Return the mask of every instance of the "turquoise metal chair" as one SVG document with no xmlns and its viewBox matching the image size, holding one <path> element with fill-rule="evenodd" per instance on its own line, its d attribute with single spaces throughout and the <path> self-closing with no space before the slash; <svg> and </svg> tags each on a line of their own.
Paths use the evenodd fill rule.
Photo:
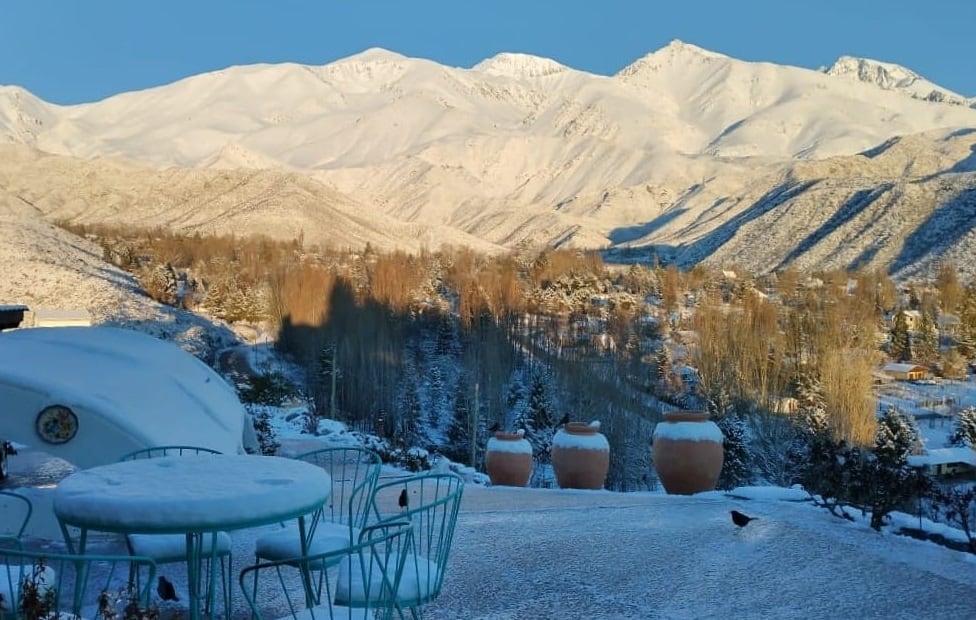
<svg viewBox="0 0 976 620">
<path fill-rule="evenodd" d="M 118 459 L 120 462 L 125 461 L 141 459 L 148 459 L 161 457 L 191 455 L 218 455 L 223 454 L 216 450 L 204 447 L 184 445 L 167 445 L 140 449 L 126 454 Z"/>
<path fill-rule="evenodd" d="M 6 526 L 0 534 L 13 536 L 21 539 L 33 513 L 33 506 L 31 500 L 27 497 L 11 491 L 0 491 L 0 511 L 4 516 L 3 522 Z"/>
<path fill-rule="evenodd" d="M 128 550 L 132 555 L 151 557 L 157 565 L 181 563 L 185 564 L 189 562 L 186 545 L 186 536 L 182 534 L 130 534 L 125 536 Z M 203 536 L 203 556 L 213 555 L 209 551 L 212 545 L 216 545 L 216 556 L 220 563 L 221 579 L 225 612 L 229 613 L 231 601 L 232 559 L 232 538 L 226 531 Z M 121 456 L 120 461 L 180 456 L 213 455 L 220 455 L 220 452 L 209 448 L 185 445 L 169 445 L 144 448 Z M 205 603 L 207 612 L 212 615 L 214 602 L 213 593 L 208 590 Z"/>
<path fill-rule="evenodd" d="M 323 467 L 329 473 L 332 481 L 331 493 L 328 503 L 316 512 L 307 520 L 309 545 L 305 555 L 324 554 L 354 545 L 369 516 L 370 498 L 378 479 L 382 464 L 381 459 L 377 453 L 362 447 L 338 447 L 319 449 L 298 455 L 293 458 Z M 287 523 L 280 529 L 260 536 L 256 542 L 255 553 L 257 560 L 277 561 L 302 556 L 301 540 L 296 523 Z"/>
<path fill-rule="evenodd" d="M 411 546 L 412 528 L 401 520 L 362 528 L 355 544 L 343 549 L 269 562 L 260 562 L 241 571 L 239 578 L 241 588 L 255 618 L 259 620 L 266 618 L 301 620 L 346 620 L 372 618 L 391 619 L 396 611 L 395 597 Z M 322 566 L 329 566 L 329 570 L 314 570 Z M 309 597 L 307 579 L 313 591 Z"/>
<path fill-rule="evenodd" d="M 407 610 L 413 618 L 422 618 L 422 607 L 438 597 L 442 588 L 452 544 L 464 486 L 463 480 L 457 474 L 421 474 L 378 485 L 372 496 L 371 513 L 378 523 L 395 522 L 406 519 L 410 524 L 412 531 L 411 547 L 396 594 L 395 607 L 402 618 Z"/>
<path fill-rule="evenodd" d="M 156 565 L 150 558 L 120 555 L 75 554 L 61 554 L 0 547 L 0 617 L 19 620 L 36 620 L 81 618 L 115 620 L 125 617 L 149 617 L 157 603 L 151 599 L 151 586 L 155 583 Z M 140 588 L 136 586 L 129 576 L 134 569 L 147 586 Z"/>
</svg>

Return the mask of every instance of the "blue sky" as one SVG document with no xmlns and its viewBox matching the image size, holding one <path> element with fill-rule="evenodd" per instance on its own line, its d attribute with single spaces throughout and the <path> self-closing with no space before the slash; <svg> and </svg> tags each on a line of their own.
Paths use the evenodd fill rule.
<svg viewBox="0 0 976 620">
<path fill-rule="evenodd" d="M 847 54 L 902 64 L 945 87 L 967 96 L 976 96 L 976 0 L 698 0 L 544 0 L 366 0 L 342 2 L 323 0 L 6 0 L 0 13 L 0 84 L 16 84 L 53 103 L 91 102 L 120 92 L 160 85 L 191 75 L 239 64 L 288 61 L 321 65 L 374 46 L 465 68 L 504 50 L 547 56 L 575 68 L 609 75 L 675 38 L 741 59 L 817 68 Z"/>
</svg>

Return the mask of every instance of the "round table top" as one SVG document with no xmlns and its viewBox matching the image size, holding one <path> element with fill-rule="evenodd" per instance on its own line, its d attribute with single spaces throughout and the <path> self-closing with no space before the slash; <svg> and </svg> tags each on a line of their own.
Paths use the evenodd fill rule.
<svg viewBox="0 0 976 620">
<path fill-rule="evenodd" d="M 186 455 L 125 461 L 78 471 L 61 481 L 55 491 L 53 500 L 55 514 L 62 523 L 94 530 L 125 533 L 181 533 L 239 529 L 289 520 L 313 512 L 325 503 L 331 493 L 331 477 L 322 468 L 303 461 L 277 457 L 238 455 Z"/>
</svg>

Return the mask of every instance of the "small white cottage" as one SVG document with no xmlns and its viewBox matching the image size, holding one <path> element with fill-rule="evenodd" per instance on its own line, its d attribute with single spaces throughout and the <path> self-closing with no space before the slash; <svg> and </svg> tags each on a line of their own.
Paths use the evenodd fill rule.
<svg viewBox="0 0 976 620">
<path fill-rule="evenodd" d="M 99 326 L 24 329 L 0 332 L 0 438 L 34 446 L 83 468 L 113 462 L 126 453 L 146 447 L 165 445 L 193 445 L 211 448 L 226 453 L 243 453 L 246 427 L 248 444 L 254 433 L 248 417 L 233 388 L 214 370 L 174 344 L 138 332 Z"/>
</svg>

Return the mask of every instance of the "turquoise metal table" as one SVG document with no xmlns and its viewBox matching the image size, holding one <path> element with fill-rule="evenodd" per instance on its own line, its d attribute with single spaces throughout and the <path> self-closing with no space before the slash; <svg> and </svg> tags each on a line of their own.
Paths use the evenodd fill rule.
<svg viewBox="0 0 976 620">
<path fill-rule="evenodd" d="M 186 534 L 190 615 L 193 620 L 200 618 L 202 558 L 205 554 L 204 537 L 210 535 L 210 592 L 215 586 L 216 532 L 253 527 L 297 519 L 303 554 L 309 549 L 305 517 L 325 504 L 331 492 L 331 479 L 324 469 L 302 461 L 276 457 L 235 455 L 207 455 L 170 457 L 125 461 L 78 471 L 65 478 L 54 492 L 53 506 L 69 549 L 72 553 L 84 553 L 89 530 L 127 534 Z M 69 527 L 80 529 L 76 544 Z"/>
</svg>

